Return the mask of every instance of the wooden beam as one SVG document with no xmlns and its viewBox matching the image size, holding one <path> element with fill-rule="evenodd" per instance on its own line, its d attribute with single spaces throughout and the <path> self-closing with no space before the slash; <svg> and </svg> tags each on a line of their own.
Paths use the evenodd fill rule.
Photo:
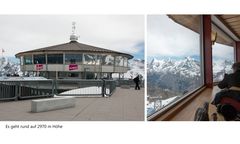
<svg viewBox="0 0 240 144">
<path fill-rule="evenodd" d="M 211 16 L 209 15 L 203 15 L 203 51 L 204 69 L 204 81 L 206 86 L 212 88 L 213 86 L 213 78 L 212 61 L 212 50 L 211 33 L 212 30 L 211 25 Z"/>
<path fill-rule="evenodd" d="M 215 15 L 222 23 L 224 25 L 239 39 L 240 39 L 240 36 L 235 32 L 237 31 L 234 31 L 232 27 L 220 16 L 219 15 Z"/>
<path fill-rule="evenodd" d="M 234 52 L 235 56 L 235 60 L 236 62 L 240 62 L 240 41 L 238 41 L 237 43 L 236 41 L 235 47 L 235 51 Z"/>
</svg>

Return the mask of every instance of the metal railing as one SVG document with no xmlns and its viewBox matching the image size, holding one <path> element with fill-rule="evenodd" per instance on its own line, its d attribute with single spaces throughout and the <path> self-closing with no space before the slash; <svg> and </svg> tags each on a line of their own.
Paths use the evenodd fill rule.
<svg viewBox="0 0 240 144">
<path fill-rule="evenodd" d="M 117 80 L 117 86 L 122 87 L 134 88 L 135 86 L 135 85 L 134 81 L 130 79 L 129 80 L 125 80 L 121 79 L 119 80 Z M 144 80 L 141 80 L 139 84 L 140 87 L 144 87 Z"/>
<path fill-rule="evenodd" d="M 13 100 L 30 98 L 49 97 L 56 95 L 61 96 L 94 96 L 107 97 L 112 95 L 116 88 L 116 81 L 112 80 L 92 80 L 64 79 L 66 80 L 63 79 L 59 80 L 8 80 L 4 80 L 0 81 L 0 100 Z"/>
<path fill-rule="evenodd" d="M 40 80 L 34 81 L 36 80 L 32 80 L 28 81 L 22 81 L 18 83 L 17 83 L 19 87 L 19 96 L 17 96 L 21 99 L 36 97 L 47 97 L 54 96 L 54 81 L 52 80 Z"/>
<path fill-rule="evenodd" d="M 54 95 L 53 91 L 54 87 L 53 80 L 12 80 L 2 80 L 4 81 L 0 81 L 0 100 L 11 100 L 22 99 L 40 97 L 49 97 Z"/>
<path fill-rule="evenodd" d="M 103 88 L 104 94 L 106 96 L 111 96 L 114 92 L 115 91 L 117 86 L 116 81 L 112 80 L 103 80 L 104 82 L 103 81 L 104 87 L 103 85 L 104 90 Z"/>
<path fill-rule="evenodd" d="M 0 84 L 0 99 L 3 100 L 7 100 L 16 99 L 17 97 L 17 93 L 16 93 L 18 89 L 15 83 L 16 82 L 6 81 L 1 81 Z"/>
<path fill-rule="evenodd" d="M 62 79 L 60 80 L 56 80 L 55 83 L 55 94 L 59 96 L 103 96 L 101 97 L 107 96 L 111 96 L 113 92 L 116 88 L 116 82 L 112 80 L 83 80 L 73 79 L 75 80 L 69 79 Z"/>
</svg>

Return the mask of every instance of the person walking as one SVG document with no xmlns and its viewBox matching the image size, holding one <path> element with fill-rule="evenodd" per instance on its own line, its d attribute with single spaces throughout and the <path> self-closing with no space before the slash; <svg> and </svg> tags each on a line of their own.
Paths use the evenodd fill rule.
<svg viewBox="0 0 240 144">
<path fill-rule="evenodd" d="M 139 81 L 140 83 L 139 75 L 137 75 L 133 80 L 135 84 L 135 90 L 140 90 Z"/>
</svg>

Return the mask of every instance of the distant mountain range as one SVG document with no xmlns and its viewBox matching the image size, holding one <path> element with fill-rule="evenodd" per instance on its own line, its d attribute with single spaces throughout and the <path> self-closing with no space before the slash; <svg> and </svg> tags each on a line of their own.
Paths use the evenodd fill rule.
<svg viewBox="0 0 240 144">
<path fill-rule="evenodd" d="M 170 97 L 172 96 L 167 96 L 174 94 L 181 95 L 190 91 L 193 89 L 197 88 L 202 82 L 200 68 L 200 63 L 194 59 L 190 57 L 185 57 L 184 59 L 180 60 L 176 60 L 168 59 L 160 60 L 154 59 L 149 63 L 147 65 L 147 72 L 148 94 L 150 95 L 157 96 L 159 92 L 164 91 L 168 91 L 163 93 L 166 93 L 162 95 L 163 99 L 165 99 Z M 153 89 L 158 89 L 156 90 Z"/>
<path fill-rule="evenodd" d="M 154 58 L 147 65 L 147 94 L 149 99 L 164 100 L 170 99 L 166 102 L 171 102 L 171 98 L 176 96 L 180 97 L 189 92 L 201 86 L 203 82 L 201 76 L 200 62 L 192 57 L 184 57 L 186 58 L 175 60 L 177 59 L 170 59 L 172 58 L 159 60 Z M 224 60 L 214 60 L 213 67 L 213 77 L 214 81 L 219 81 L 223 79 L 224 73 L 231 73 L 231 67 L 234 61 Z M 152 105 L 150 101 L 149 106 Z"/>
<path fill-rule="evenodd" d="M 22 75 L 22 71 L 21 73 L 20 68 L 19 62 L 14 59 L 15 58 L 9 57 L 10 58 L 6 57 L 1 57 L 0 60 L 0 77 L 9 76 L 15 76 Z"/>
<path fill-rule="evenodd" d="M 124 74 L 124 78 L 127 79 L 132 79 L 138 75 L 141 75 L 143 80 L 144 78 L 145 80 L 145 69 L 144 67 L 145 61 L 141 59 L 131 59 L 133 60 L 129 60 L 128 67 L 129 65 L 129 70 L 125 73 Z M 118 74 L 113 74 L 113 76 L 112 74 L 113 78 L 118 78 Z"/>
</svg>

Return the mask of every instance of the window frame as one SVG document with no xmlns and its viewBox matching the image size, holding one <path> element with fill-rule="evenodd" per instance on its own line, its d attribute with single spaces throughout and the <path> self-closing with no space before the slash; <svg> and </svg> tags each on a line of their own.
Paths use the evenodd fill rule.
<svg viewBox="0 0 240 144">
<path fill-rule="evenodd" d="M 64 57 L 63 53 L 50 53 L 46 55 L 47 60 L 47 64 L 64 64 Z M 57 60 L 56 62 L 49 62 L 50 57 L 51 58 L 55 58 L 56 57 L 52 55 L 59 55 L 60 56 L 61 54 L 62 58 L 60 60 L 59 58 L 60 62 Z"/>
<path fill-rule="evenodd" d="M 200 27 L 199 32 L 199 38 L 200 44 L 199 42 L 200 59 L 200 68 L 201 80 L 201 85 L 195 89 L 185 94 L 180 98 L 177 100 L 172 102 L 158 110 L 153 113 L 149 115 L 148 115 L 146 111 L 147 119 L 149 121 L 154 120 L 160 117 L 176 106 L 181 103 L 188 98 L 194 94 L 195 94 L 202 90 L 205 86 L 205 77 L 204 60 L 204 52 L 203 35 L 203 15 L 199 15 L 200 19 L 200 24 L 199 22 Z"/>
</svg>

